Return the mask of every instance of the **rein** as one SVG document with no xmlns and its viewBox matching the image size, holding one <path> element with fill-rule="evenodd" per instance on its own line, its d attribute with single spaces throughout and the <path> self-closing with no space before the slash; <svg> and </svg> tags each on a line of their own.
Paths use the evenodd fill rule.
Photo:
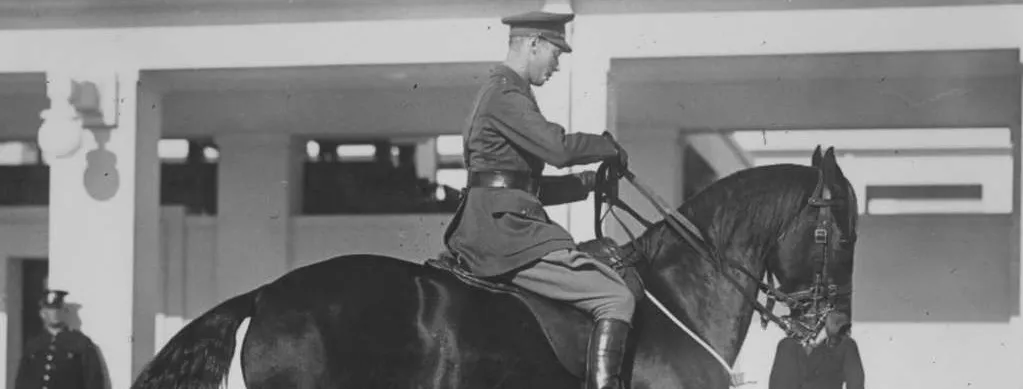
<svg viewBox="0 0 1023 389">
<path fill-rule="evenodd" d="M 691 245 L 704 260 L 710 261 L 725 278 L 738 289 L 742 290 L 741 284 L 727 271 L 726 266 L 741 273 L 755 281 L 759 292 L 764 292 L 768 297 L 767 307 L 756 300 L 757 295 L 741 294 L 761 316 L 762 326 L 766 328 L 768 321 L 773 322 L 790 337 L 795 338 L 805 345 L 811 343 L 823 327 L 828 313 L 833 309 L 830 303 L 830 298 L 851 293 L 850 287 L 839 288 L 834 285 L 824 286 L 829 258 L 830 226 L 829 211 L 836 203 L 831 197 L 830 190 L 824 185 L 823 172 L 819 171 L 817 187 L 808 201 L 810 206 L 819 208 L 818 224 L 814 232 L 815 243 L 821 245 L 822 259 L 818 265 L 813 286 L 806 290 L 786 294 L 773 286 L 773 277 L 767 272 L 769 284 L 763 282 L 744 267 L 727 258 L 720 256 L 706 241 L 699 229 L 685 217 L 671 207 L 639 181 L 632 172 L 609 163 L 604 163 L 598 168 L 595 195 L 595 228 L 597 239 L 603 239 L 601 210 L 603 202 L 609 205 L 607 212 L 612 214 L 632 241 L 637 239 L 626 224 L 613 212 L 612 207 L 622 208 L 647 228 L 653 225 L 618 198 L 618 182 L 623 176 L 650 202 L 668 224 Z M 807 312 L 804 317 L 810 316 L 812 324 L 808 325 L 791 317 L 781 318 L 773 313 L 774 304 L 778 300 L 789 307 L 790 312 Z M 618 267 L 634 266 L 636 262 L 646 258 L 639 258 L 623 263 L 617 263 Z M 816 309 L 821 301 L 829 301 L 828 306 L 822 310 Z"/>
</svg>

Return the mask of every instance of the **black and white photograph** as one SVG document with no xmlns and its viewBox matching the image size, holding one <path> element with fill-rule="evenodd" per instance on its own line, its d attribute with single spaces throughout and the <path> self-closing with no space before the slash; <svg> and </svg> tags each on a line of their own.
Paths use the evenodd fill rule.
<svg viewBox="0 0 1023 389">
<path fill-rule="evenodd" d="M 1023 268 L 1020 261 L 1023 238 L 1023 0 L 0 0 L 0 383 L 13 389 L 1023 389 Z"/>
</svg>

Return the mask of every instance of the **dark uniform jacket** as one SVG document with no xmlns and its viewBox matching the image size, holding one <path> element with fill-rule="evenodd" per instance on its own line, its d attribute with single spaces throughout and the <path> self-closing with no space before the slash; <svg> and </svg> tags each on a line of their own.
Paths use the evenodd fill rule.
<svg viewBox="0 0 1023 389">
<path fill-rule="evenodd" d="M 76 330 L 64 330 L 54 336 L 46 332 L 29 340 L 26 354 L 22 356 L 16 379 L 15 389 L 103 389 L 105 381 L 100 358 L 95 346 L 87 336 Z"/>
<path fill-rule="evenodd" d="M 541 176 L 545 163 L 560 168 L 573 165 L 594 163 L 618 156 L 612 141 L 599 135 L 580 133 L 567 134 L 563 126 L 547 121 L 540 112 L 530 84 L 507 66 L 500 64 L 492 69 L 489 78 L 478 94 L 475 107 L 463 132 L 465 160 L 468 171 L 510 170 L 526 172 L 540 181 L 540 190 L 537 196 L 522 190 L 502 188 L 472 188 L 467 191 L 445 234 L 445 245 L 476 275 L 486 277 L 500 275 L 535 261 L 550 252 L 562 249 L 576 249 L 575 241 L 565 229 L 551 221 L 543 206 L 584 200 L 589 192 L 575 176 Z"/>
<path fill-rule="evenodd" d="M 864 389 L 864 373 L 857 344 L 852 338 L 842 337 L 832 342 L 826 342 L 816 347 L 808 354 L 798 342 L 790 338 L 783 339 L 778 346 L 773 367 L 770 376 L 769 389 L 843 389 L 843 383 L 846 389 Z"/>
</svg>

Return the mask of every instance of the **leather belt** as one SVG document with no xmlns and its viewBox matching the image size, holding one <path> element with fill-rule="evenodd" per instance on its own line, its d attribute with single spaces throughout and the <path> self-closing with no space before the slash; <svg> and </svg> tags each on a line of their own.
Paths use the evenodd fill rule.
<svg viewBox="0 0 1023 389">
<path fill-rule="evenodd" d="M 494 171 L 471 171 L 468 175 L 468 187 L 473 188 L 506 188 L 522 190 L 534 195 L 538 195 L 539 185 L 538 180 L 532 177 L 529 172 L 523 171 L 516 171 L 496 170 Z"/>
</svg>

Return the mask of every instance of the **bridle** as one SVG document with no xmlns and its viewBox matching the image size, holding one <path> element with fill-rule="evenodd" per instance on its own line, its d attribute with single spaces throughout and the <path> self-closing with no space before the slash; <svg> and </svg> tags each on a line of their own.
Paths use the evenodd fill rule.
<svg viewBox="0 0 1023 389">
<path fill-rule="evenodd" d="M 815 243 L 820 249 L 820 258 L 815 264 L 814 281 L 808 288 L 794 292 L 785 294 L 770 286 L 759 283 L 769 289 L 760 288 L 768 295 L 768 304 L 765 308 L 771 310 L 776 300 L 785 303 L 792 313 L 803 313 L 799 315 L 788 315 L 781 319 L 786 326 L 779 324 L 785 331 L 787 336 L 793 337 L 806 344 L 813 340 L 824 327 L 828 314 L 835 309 L 836 300 L 843 297 L 849 298 L 852 292 L 850 284 L 840 285 L 825 283 L 828 278 L 828 265 L 836 250 L 832 248 L 832 227 L 837 224 L 832 208 L 840 206 L 842 201 L 834 199 L 829 188 L 825 185 L 823 169 L 818 167 L 818 181 L 815 189 L 808 201 L 809 206 L 817 208 L 817 221 L 813 234 Z M 839 245 L 844 246 L 855 243 L 857 238 L 854 230 L 850 224 L 846 234 L 842 235 Z M 773 277 L 769 271 L 766 278 L 773 285 Z M 767 326 L 766 319 L 762 319 L 762 326 Z"/>
<path fill-rule="evenodd" d="M 814 280 L 808 288 L 786 294 L 775 287 L 770 270 L 766 271 L 767 283 L 763 282 L 742 265 L 721 255 L 708 244 L 697 227 L 676 211 L 667 205 L 645 186 L 637 181 L 635 175 L 613 163 L 605 162 L 598 167 L 595 191 L 595 229 L 597 239 L 603 239 L 602 228 L 603 218 L 601 210 L 604 203 L 609 205 L 607 212 L 614 216 L 630 239 L 635 240 L 635 236 L 613 211 L 613 207 L 621 208 L 646 227 L 650 227 L 654 224 L 643 218 L 634 210 L 618 198 L 618 180 L 623 177 L 627 178 L 641 194 L 649 200 L 672 228 L 686 239 L 702 258 L 712 262 L 720 273 L 740 291 L 744 288 L 725 267 L 735 270 L 757 282 L 758 291 L 767 294 L 767 306 L 757 301 L 757 295 L 741 294 L 761 316 L 762 326 L 766 327 L 768 321 L 775 323 L 787 336 L 798 340 L 805 345 L 810 344 L 824 327 L 828 314 L 835 309 L 837 298 L 851 296 L 851 285 L 826 284 L 828 265 L 836 250 L 832 248 L 832 228 L 837 224 L 832 209 L 842 202 L 833 198 L 830 188 L 825 185 L 823 168 L 818 167 L 818 182 L 808 201 L 809 206 L 817 208 L 817 222 L 813 232 L 814 242 L 821 250 L 820 260 L 816 261 Z M 639 251 L 639 257 L 614 263 L 616 270 L 634 265 L 644 259 Z M 772 312 L 777 301 L 788 307 L 791 314 L 780 318 Z M 855 232 L 850 225 L 848 233 L 842 235 L 840 246 L 856 242 Z"/>
</svg>

